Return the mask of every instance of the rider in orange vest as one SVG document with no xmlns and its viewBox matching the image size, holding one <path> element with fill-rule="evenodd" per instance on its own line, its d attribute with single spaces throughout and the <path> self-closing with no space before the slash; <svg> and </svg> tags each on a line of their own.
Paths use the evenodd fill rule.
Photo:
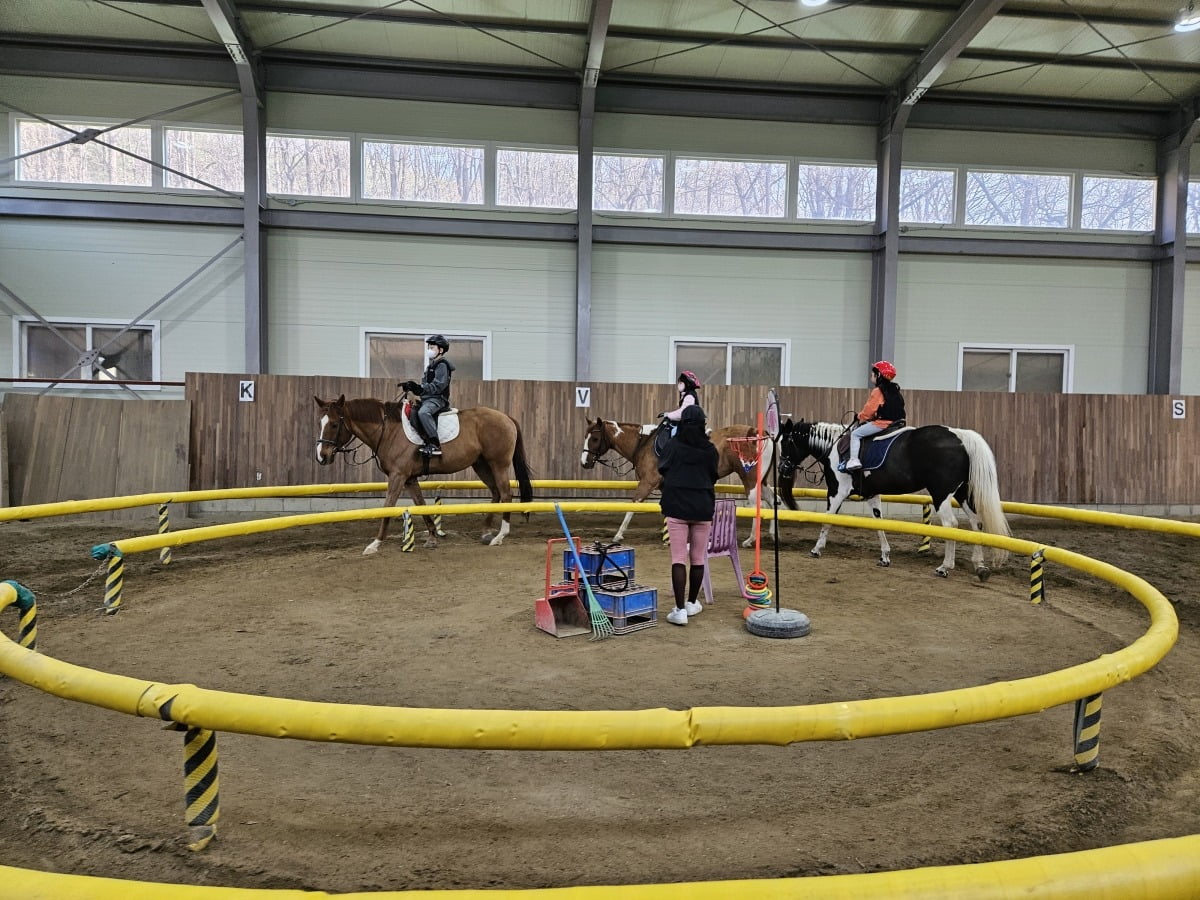
<svg viewBox="0 0 1200 900">
<path fill-rule="evenodd" d="M 894 422 L 905 418 L 905 403 L 899 387 L 894 381 L 897 371 L 893 364 L 883 359 L 872 366 L 871 375 L 874 385 L 865 404 L 856 416 L 856 425 L 850 435 L 849 457 L 843 469 L 848 472 L 862 469 L 859 452 L 863 438 L 872 436 L 884 430 Z"/>
</svg>

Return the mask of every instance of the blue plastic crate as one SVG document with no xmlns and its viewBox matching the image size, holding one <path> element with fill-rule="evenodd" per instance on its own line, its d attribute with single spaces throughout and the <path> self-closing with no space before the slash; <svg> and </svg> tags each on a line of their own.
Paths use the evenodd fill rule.
<svg viewBox="0 0 1200 900">
<path fill-rule="evenodd" d="M 610 549 L 602 554 L 600 550 L 591 548 L 580 548 L 579 554 L 584 576 L 593 587 L 602 587 L 625 583 L 625 576 L 628 576 L 628 585 L 632 587 L 635 574 L 635 550 L 629 547 L 619 546 Z M 563 553 L 563 581 L 574 580 L 576 568 L 572 553 L 568 550 Z"/>
<path fill-rule="evenodd" d="M 602 589 L 594 589 L 593 593 L 598 604 L 609 617 L 616 620 L 639 616 L 657 615 L 657 589 L 634 584 L 630 584 L 629 590 L 613 591 Z"/>
</svg>

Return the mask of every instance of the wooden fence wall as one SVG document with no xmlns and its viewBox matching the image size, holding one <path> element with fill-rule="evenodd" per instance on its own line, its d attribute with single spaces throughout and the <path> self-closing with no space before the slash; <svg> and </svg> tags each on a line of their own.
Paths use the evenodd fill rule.
<svg viewBox="0 0 1200 900">
<path fill-rule="evenodd" d="M 1200 504 L 1200 404 L 1187 397 L 1186 419 L 1172 418 L 1171 397 L 1151 396 L 1005 394 L 905 390 L 910 424 L 946 423 L 979 431 L 991 445 L 998 460 L 1002 497 L 1012 501 L 1102 505 Z M 312 396 L 395 398 L 397 386 L 390 380 L 351 378 L 220 374 L 188 374 L 185 394 L 191 408 L 190 455 L 192 489 L 284 484 L 375 482 L 383 478 L 372 462 L 356 467 L 342 460 L 325 468 L 315 464 L 318 414 Z M 674 385 L 457 380 L 452 396 L 456 407 L 491 406 L 509 413 L 520 423 L 535 479 L 612 479 L 610 470 L 583 471 L 579 463 L 587 417 L 649 423 L 662 410 L 675 408 Z M 780 388 L 781 412 L 813 420 L 841 420 L 865 400 L 865 389 Z M 765 402 L 765 391 L 757 386 L 705 387 L 700 398 L 713 426 L 753 422 Z M 239 401 L 239 382 L 254 381 L 254 402 Z M 590 408 L 576 407 L 576 387 L 591 388 Z M 474 479 L 470 470 L 459 477 Z"/>
</svg>

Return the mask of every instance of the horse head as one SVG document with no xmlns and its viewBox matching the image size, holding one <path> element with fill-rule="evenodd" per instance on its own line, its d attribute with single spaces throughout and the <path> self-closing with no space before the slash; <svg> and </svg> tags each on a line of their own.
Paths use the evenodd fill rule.
<svg viewBox="0 0 1200 900">
<path fill-rule="evenodd" d="M 353 434 L 346 422 L 345 413 L 346 400 L 344 394 L 336 400 L 324 401 L 314 395 L 314 400 L 321 414 L 319 435 L 316 445 L 316 461 L 322 466 L 330 464 L 336 456 L 352 438 Z"/>
<path fill-rule="evenodd" d="M 809 437 L 811 432 L 812 423 L 807 422 L 802 418 L 794 424 L 791 418 L 785 418 L 780 426 L 779 437 L 779 456 L 778 460 L 779 474 L 788 478 L 810 453 Z"/>
<path fill-rule="evenodd" d="M 603 419 L 598 417 L 595 421 L 589 421 L 580 461 L 583 468 L 592 469 L 598 460 L 607 454 L 612 448 L 612 444 L 608 435 Z"/>
</svg>

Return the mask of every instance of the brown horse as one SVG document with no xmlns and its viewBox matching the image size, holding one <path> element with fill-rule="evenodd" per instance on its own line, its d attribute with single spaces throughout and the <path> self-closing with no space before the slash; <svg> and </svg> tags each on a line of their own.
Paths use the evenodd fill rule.
<svg viewBox="0 0 1200 900">
<path fill-rule="evenodd" d="M 532 500 L 533 493 L 519 423 L 496 409 L 480 407 L 458 411 L 459 431 L 456 437 L 443 440 L 443 455 L 430 458 L 428 463 L 408 436 L 394 406 L 372 398 L 346 399 L 344 395 L 328 402 L 314 396 L 320 415 L 320 432 L 316 447 L 316 462 L 328 466 L 339 453 L 351 452 L 354 438 L 370 449 L 379 467 L 389 479 L 385 506 L 395 506 L 402 490 L 406 488 L 415 505 L 425 505 L 417 478 L 426 474 L 451 474 L 471 467 L 491 492 L 493 502 L 511 502 L 512 493 L 508 474 L 510 467 L 515 470 L 522 503 Z M 493 533 L 494 513 L 485 515 L 482 543 L 499 546 L 509 531 L 510 513 L 505 512 L 498 533 Z M 376 538 L 364 549 L 364 555 L 375 553 L 387 535 L 391 517 L 382 518 Z M 436 528 L 431 517 L 424 516 L 428 537 L 424 546 L 431 549 L 437 546 Z"/>
<path fill-rule="evenodd" d="M 658 459 L 653 448 L 656 427 L 598 419 L 589 422 L 581 456 L 581 466 L 589 470 L 597 463 L 612 465 L 602 459 L 612 450 L 632 464 L 638 483 L 631 498 L 632 502 L 641 502 L 660 486 L 661 478 L 657 466 Z M 751 507 L 756 503 L 757 465 L 745 468 L 728 439 L 754 436 L 756 432 L 752 426 L 738 424 L 711 431 L 710 437 L 719 454 L 718 474 L 722 478 L 734 473 L 741 480 Z M 768 506 L 776 502 L 767 482 L 773 460 L 773 443 L 767 439 L 763 444 L 763 492 Z M 627 514 L 613 541 L 621 541 L 633 517 L 633 512 Z M 752 535 L 743 542 L 744 547 L 753 546 L 754 539 Z M 773 535 L 774 520 L 769 523 Z"/>
</svg>

